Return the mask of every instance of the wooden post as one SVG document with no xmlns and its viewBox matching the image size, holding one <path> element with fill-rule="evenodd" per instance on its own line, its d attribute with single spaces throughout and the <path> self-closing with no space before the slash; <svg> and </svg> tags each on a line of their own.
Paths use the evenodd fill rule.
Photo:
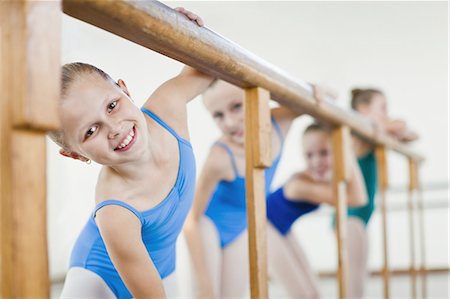
<svg viewBox="0 0 450 299">
<path fill-rule="evenodd" d="M 336 230 L 338 253 L 338 271 L 339 299 L 346 299 L 346 287 L 348 266 L 346 244 L 347 246 L 347 236 L 346 232 L 347 222 L 347 194 L 348 170 L 346 166 L 347 159 L 346 148 L 348 145 L 349 131 L 347 127 L 340 126 L 332 130 L 333 167 L 333 190 L 335 197 L 336 219 Z"/>
<path fill-rule="evenodd" d="M 0 146 L 0 298 L 12 298 L 12 291 L 10 287 L 12 283 L 12 256 L 11 237 L 11 219 L 10 215 L 11 193 L 11 185 L 9 163 L 11 156 L 11 148 L 8 146 Z M 6 91 L 5 77 L 6 71 L 4 64 L 7 58 L 5 53 L 6 47 L 5 41 L 6 33 L 5 29 L 6 15 L 6 3 L 0 3 L 0 80 L 0 90 Z M 9 111 L 4 103 L 3 97 L 0 96 L 0 145 L 6 145 L 11 139 L 11 135 L 10 116 Z"/>
<path fill-rule="evenodd" d="M 416 248 L 415 235 L 415 225 L 414 221 L 415 207 L 415 193 L 417 190 L 416 165 L 412 159 L 408 159 L 409 171 L 409 177 L 408 200 L 408 204 L 410 235 L 410 245 L 411 263 L 410 267 L 411 283 L 411 294 L 413 299 L 417 298 L 417 281 L 416 276 L 417 272 L 416 267 L 416 253 L 415 246 Z"/>
<path fill-rule="evenodd" d="M 264 168 L 270 166 L 272 162 L 271 147 L 271 127 L 269 103 L 269 93 L 261 88 L 250 88 L 245 91 L 245 138 L 246 160 L 246 197 L 248 221 L 250 276 L 250 284 L 251 298 L 259 299 L 268 298 L 267 271 L 267 251 L 266 228 L 266 195 L 265 185 Z"/>
<path fill-rule="evenodd" d="M 2 88 L 0 118 L 0 189 L 1 232 L 0 267 L 0 297 L 5 298 L 50 298 L 50 284 L 48 271 L 46 205 L 46 165 L 45 134 L 46 130 L 58 128 L 57 102 L 59 97 L 60 73 L 60 26 L 61 10 L 59 1 L 8 1 L 0 3 L 1 53 L 1 68 L 0 79 Z"/>
<path fill-rule="evenodd" d="M 424 204 L 423 192 L 421 184 L 419 175 L 417 161 L 415 167 L 416 171 L 416 178 L 418 194 L 418 205 L 419 227 L 419 237 L 421 260 L 421 264 L 420 269 L 422 281 L 421 284 L 421 288 L 422 298 L 427 298 L 427 282 L 426 251 L 426 237 L 425 233 Z"/>
<path fill-rule="evenodd" d="M 387 162 L 386 154 L 386 150 L 384 146 L 377 146 L 376 149 L 378 180 L 380 199 L 382 227 L 383 241 L 383 254 L 384 260 L 383 271 L 384 293 L 384 298 L 389 298 L 390 296 L 389 265 L 388 252 L 387 220 L 386 195 L 386 191 L 388 187 Z"/>
</svg>

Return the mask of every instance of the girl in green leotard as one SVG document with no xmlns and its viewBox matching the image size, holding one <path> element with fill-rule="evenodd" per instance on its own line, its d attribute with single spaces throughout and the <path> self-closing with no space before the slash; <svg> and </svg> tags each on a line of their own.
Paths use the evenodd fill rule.
<svg viewBox="0 0 450 299">
<path fill-rule="evenodd" d="M 374 211 L 374 200 L 377 187 L 377 166 L 373 144 L 368 143 L 357 137 L 353 137 L 355 154 L 358 156 L 358 162 L 365 181 L 368 197 L 367 204 L 361 207 L 353 208 L 348 208 L 348 246 L 349 266 L 349 272 L 347 290 L 347 294 L 349 298 L 362 298 L 364 290 L 364 283 L 367 272 L 368 248 L 368 237 L 366 228 Z M 383 130 L 393 137 L 403 142 L 407 142 L 415 140 L 419 137 L 417 134 L 408 129 L 404 121 L 396 119 L 389 119 L 387 111 L 387 104 L 385 96 L 381 91 L 374 89 L 353 89 L 352 94 L 351 107 L 368 118 L 374 123 L 378 130 Z"/>
</svg>

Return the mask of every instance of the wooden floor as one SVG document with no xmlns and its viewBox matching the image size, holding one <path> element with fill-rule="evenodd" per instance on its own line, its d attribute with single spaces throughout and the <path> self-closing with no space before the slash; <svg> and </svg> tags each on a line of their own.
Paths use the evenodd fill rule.
<svg viewBox="0 0 450 299">
<path fill-rule="evenodd" d="M 449 273 L 436 273 L 428 275 L 428 299 L 439 299 L 450 298 L 450 293 L 449 289 L 450 277 Z M 408 276 L 401 275 L 392 277 L 392 289 L 391 298 L 399 299 L 411 297 L 410 288 L 410 281 Z M 383 291 L 381 277 L 377 276 L 378 277 L 372 277 L 367 281 L 366 294 L 365 299 L 382 299 Z M 322 299 L 333 299 L 337 298 L 337 286 L 334 278 L 324 278 L 320 279 Z M 278 287 L 275 282 L 270 284 L 269 294 L 271 299 L 279 299 L 286 298 L 284 295 L 283 290 Z M 62 288 L 62 284 L 56 284 L 52 286 L 52 298 L 58 298 Z M 186 297 L 180 297 L 181 298 L 188 298 Z"/>
<path fill-rule="evenodd" d="M 448 273 L 430 274 L 427 281 L 428 283 L 428 299 L 450 298 L 449 283 L 450 276 Z M 411 298 L 411 290 L 409 277 L 404 275 L 401 275 L 392 277 L 391 284 L 391 298 L 394 299 Z M 366 294 L 365 299 L 383 299 L 383 284 L 381 276 L 373 276 L 367 281 L 366 288 Z M 327 299 L 337 299 L 337 286 L 334 278 L 322 278 L 320 281 L 322 298 Z M 272 285 L 271 292 L 271 298 L 284 298 L 282 290 L 276 287 L 276 285 Z"/>
</svg>

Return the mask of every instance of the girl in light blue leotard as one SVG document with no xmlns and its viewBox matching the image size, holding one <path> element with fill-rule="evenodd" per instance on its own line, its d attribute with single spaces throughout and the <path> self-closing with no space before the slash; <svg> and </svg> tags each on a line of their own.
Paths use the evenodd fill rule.
<svg viewBox="0 0 450 299">
<path fill-rule="evenodd" d="M 94 66 L 82 63 L 73 63 L 62 66 L 62 95 L 59 110 L 62 130 L 50 133 L 51 138 L 61 146 L 60 154 L 85 162 L 92 160 L 103 165 L 97 181 L 95 199 L 97 205 L 75 243 L 61 298 L 163 298 L 176 295 L 175 272 L 175 244 L 193 199 L 195 178 L 195 162 L 187 128 L 186 104 L 209 86 L 213 78 L 186 66 L 180 74 L 163 84 L 150 96 L 141 109 L 134 105 L 124 81 L 115 81 L 107 74 Z M 202 23 L 196 16 L 185 10 L 179 11 Z"/>
<path fill-rule="evenodd" d="M 187 131 L 185 104 L 208 86 L 212 78 L 186 67 L 181 74 L 164 84 L 152 94 L 141 110 L 131 102 L 127 88 L 121 79 L 116 83 L 101 70 L 87 64 L 75 63 L 63 66 L 63 98 L 60 109 L 63 131 L 51 134 L 62 147 L 61 154 L 83 161 L 92 160 L 104 165 L 100 173 L 96 188 L 96 207 L 76 242 L 71 256 L 70 267 L 62 294 L 63 298 L 103 297 L 108 298 L 163 298 L 168 294 L 174 294 L 173 286 L 165 282 L 173 281 L 175 266 L 175 244 L 193 199 L 195 182 L 195 162 Z M 181 81 L 191 81 L 182 92 L 176 91 Z"/>
<path fill-rule="evenodd" d="M 194 297 L 199 298 L 240 298 L 246 295 L 249 277 L 248 269 L 247 228 L 247 215 L 245 195 L 245 174 L 243 90 L 222 81 L 217 81 L 203 96 L 205 106 L 223 135 L 213 144 L 199 177 L 193 207 L 185 226 L 185 233 L 192 260 L 196 284 Z M 265 170 L 265 188 L 268 193 L 270 185 L 279 162 L 285 136 L 296 114 L 282 107 L 271 109 L 272 121 L 272 166 Z"/>
</svg>

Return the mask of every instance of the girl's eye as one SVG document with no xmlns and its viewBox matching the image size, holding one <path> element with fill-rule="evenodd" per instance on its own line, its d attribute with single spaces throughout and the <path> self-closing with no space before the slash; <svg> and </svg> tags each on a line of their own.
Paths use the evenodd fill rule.
<svg viewBox="0 0 450 299">
<path fill-rule="evenodd" d="M 323 150 L 320 152 L 321 156 L 324 156 L 322 157 L 327 156 L 328 156 L 328 150 Z"/>
<path fill-rule="evenodd" d="M 112 102 L 108 105 L 108 112 L 111 112 L 117 105 L 117 100 L 116 100 Z"/>
<path fill-rule="evenodd" d="M 214 113 L 213 116 L 214 119 L 221 119 L 223 116 L 223 114 L 221 113 Z"/>
<path fill-rule="evenodd" d="M 93 135 L 97 129 L 98 128 L 94 126 L 94 127 L 89 128 L 86 133 L 85 136 L 86 139 Z"/>
<path fill-rule="evenodd" d="M 233 105 L 232 108 L 234 111 L 239 110 L 241 109 L 242 105 L 242 103 L 237 103 Z"/>
</svg>

